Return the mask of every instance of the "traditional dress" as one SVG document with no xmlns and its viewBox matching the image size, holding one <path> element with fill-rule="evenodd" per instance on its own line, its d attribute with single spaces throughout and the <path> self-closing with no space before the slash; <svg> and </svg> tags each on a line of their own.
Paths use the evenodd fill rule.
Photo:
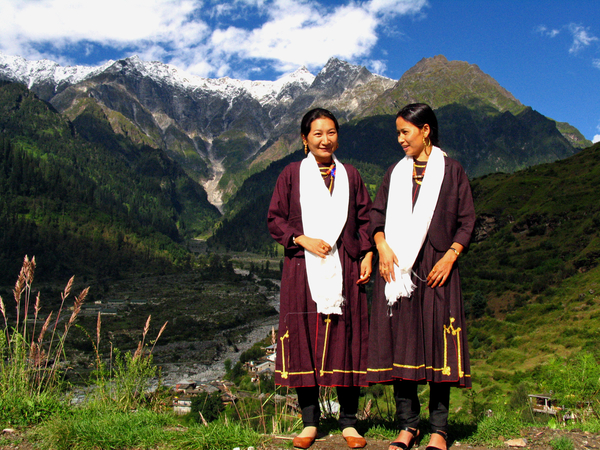
<svg viewBox="0 0 600 450">
<path fill-rule="evenodd" d="M 427 276 L 437 261 L 442 258 L 455 241 L 467 249 L 474 227 L 475 215 L 471 191 L 467 176 L 458 162 L 448 157 L 444 157 L 444 176 L 428 233 L 412 268 L 412 280 L 416 287 L 409 298 L 403 297 L 390 307 L 385 295 L 385 280 L 376 272 L 371 315 L 368 378 L 369 383 L 377 383 L 398 380 L 441 383 L 462 387 L 471 387 L 470 366 L 467 342 L 467 335 L 458 267 L 455 263 L 445 284 L 432 289 L 427 284 Z M 387 202 L 394 165 L 387 171 L 372 207 L 370 229 L 371 236 L 385 228 L 387 209 L 395 207 Z M 416 161 L 413 179 L 413 206 L 418 200 L 420 182 L 427 165 Z M 406 239 L 415 238 L 409 235 Z"/>
<path fill-rule="evenodd" d="M 292 163 L 285 168 L 279 177 L 271 201 L 268 214 L 268 228 L 273 238 L 285 247 L 285 256 L 282 274 L 279 323 L 275 380 L 276 384 L 294 387 L 321 386 L 367 386 L 366 378 L 368 335 L 368 322 L 367 301 L 364 285 L 357 286 L 356 282 L 360 277 L 360 258 L 371 249 L 372 245 L 368 236 L 368 224 L 371 201 L 358 171 L 350 165 L 343 165 L 348 176 L 349 194 L 347 218 L 337 243 L 327 242 L 332 246 L 336 243 L 343 272 L 342 289 L 344 300 L 340 314 L 322 314 L 317 312 L 317 306 L 312 297 L 308 282 L 304 249 L 294 244 L 293 238 L 304 235 L 300 197 L 300 163 Z M 326 177 L 325 184 L 330 187 L 331 179 Z M 316 239 L 321 236 L 308 236 Z"/>
</svg>

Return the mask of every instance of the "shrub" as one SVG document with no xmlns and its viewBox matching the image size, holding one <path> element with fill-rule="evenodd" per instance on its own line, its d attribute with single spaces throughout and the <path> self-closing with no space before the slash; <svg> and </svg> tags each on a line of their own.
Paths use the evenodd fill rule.
<svg viewBox="0 0 600 450">
<path fill-rule="evenodd" d="M 192 400 L 190 416 L 195 422 L 202 423 L 202 417 L 207 423 L 216 420 L 223 409 L 220 390 L 212 393 L 203 392 L 197 396 L 192 398 Z"/>
<path fill-rule="evenodd" d="M 489 417 L 485 417 L 477 424 L 477 430 L 474 434 L 471 439 L 474 443 L 487 444 L 497 444 L 494 446 L 500 446 L 499 438 L 502 437 L 507 439 L 518 436 L 522 427 L 522 424 L 519 417 L 515 414 L 500 412 L 501 413 L 496 413 Z"/>
<path fill-rule="evenodd" d="M 579 409 L 588 405 L 597 413 L 600 408 L 600 366 L 593 353 L 581 351 L 568 358 L 554 358 L 548 364 L 541 366 L 537 377 L 540 388 L 546 392 L 553 391 L 556 398 L 568 408 Z"/>
</svg>

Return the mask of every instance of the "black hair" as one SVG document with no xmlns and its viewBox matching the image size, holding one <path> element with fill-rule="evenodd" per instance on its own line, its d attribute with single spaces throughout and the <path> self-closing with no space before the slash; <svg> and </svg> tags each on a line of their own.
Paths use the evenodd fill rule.
<svg viewBox="0 0 600 450">
<path fill-rule="evenodd" d="M 301 135 L 305 137 L 310 133 L 312 122 L 318 119 L 325 118 L 331 119 L 334 123 L 336 129 L 339 133 L 339 124 L 337 120 L 333 114 L 329 111 L 325 109 L 321 108 L 316 108 L 307 112 L 304 116 L 301 122 Z"/>
<path fill-rule="evenodd" d="M 397 113 L 396 118 L 400 117 L 419 128 L 422 129 L 425 124 L 428 124 L 430 128 L 430 132 L 429 137 L 432 144 L 439 147 L 438 122 L 434 112 L 429 105 L 422 103 L 414 103 L 405 106 Z"/>
</svg>

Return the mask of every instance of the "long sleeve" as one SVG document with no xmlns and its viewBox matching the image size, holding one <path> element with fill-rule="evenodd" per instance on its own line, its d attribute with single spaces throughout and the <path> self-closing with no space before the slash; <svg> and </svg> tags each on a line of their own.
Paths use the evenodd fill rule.
<svg viewBox="0 0 600 450">
<path fill-rule="evenodd" d="M 298 164 L 289 164 L 282 172 L 278 178 L 271 200 L 268 212 L 267 222 L 269 231 L 274 240 L 282 245 L 288 250 L 297 250 L 301 251 L 301 247 L 295 245 L 292 241 L 292 236 L 299 236 L 303 234 L 302 221 L 299 201 L 294 201 L 293 197 L 298 189 L 298 176 L 294 176 L 298 169 Z"/>
<path fill-rule="evenodd" d="M 369 235 L 372 239 L 376 232 L 383 231 L 385 226 L 387 205 L 388 199 L 391 174 L 396 164 L 393 164 L 386 172 L 382 181 L 382 183 L 378 191 L 370 213 Z"/>
<path fill-rule="evenodd" d="M 369 234 L 370 213 L 372 204 L 368 191 L 358 171 L 352 167 L 352 171 L 354 182 L 354 188 L 355 214 L 354 218 L 348 217 L 348 220 L 355 220 L 357 232 L 355 237 L 359 240 L 360 255 L 364 255 L 368 251 L 372 250 L 373 246 L 371 237 Z"/>
<path fill-rule="evenodd" d="M 461 166 L 457 178 L 458 205 L 457 212 L 457 229 L 454 235 L 453 242 L 456 242 L 462 245 L 467 250 L 470 243 L 475 224 L 476 217 L 470 184 L 466 174 Z"/>
</svg>

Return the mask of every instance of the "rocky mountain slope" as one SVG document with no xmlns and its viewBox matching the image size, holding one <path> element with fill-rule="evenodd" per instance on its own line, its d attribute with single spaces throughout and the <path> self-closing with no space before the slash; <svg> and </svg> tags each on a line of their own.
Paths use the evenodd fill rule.
<svg viewBox="0 0 600 450">
<path fill-rule="evenodd" d="M 334 110 L 341 123 L 348 123 L 345 143 L 352 158 L 387 164 L 396 157 L 393 130 L 388 134 L 390 117 L 404 104 L 415 101 L 427 101 L 438 111 L 447 142 L 445 149 L 462 161 L 471 176 L 500 171 L 511 171 L 531 165 L 563 158 L 589 144 L 577 130 L 567 124 L 557 124 L 523 105 L 491 77 L 467 62 L 449 61 L 441 55 L 423 59 L 396 81 L 370 73 L 366 68 L 332 58 L 315 77 L 304 68 L 275 81 L 244 81 L 227 78 L 209 79 L 187 75 L 174 67 L 157 62 L 146 62 L 136 57 L 109 62 L 100 67 L 62 67 L 52 61 L 27 61 L 21 58 L 0 54 L 0 79 L 22 83 L 73 121 L 89 108 L 100 107 L 114 131 L 136 144 L 164 150 L 197 182 L 203 185 L 211 202 L 223 211 L 224 205 L 248 177 L 265 169 L 271 162 L 279 160 L 299 148 L 298 124 L 303 112 L 317 105 Z"/>
<path fill-rule="evenodd" d="M 296 122 L 299 115 L 317 101 L 350 116 L 359 110 L 362 104 L 393 85 L 393 80 L 371 74 L 365 69 L 332 58 L 316 78 L 303 67 L 293 73 L 273 82 L 265 81 L 244 81 L 227 78 L 207 79 L 186 75 L 174 67 L 155 62 L 145 62 L 136 57 L 108 63 L 99 68 L 83 67 L 63 68 L 50 61 L 29 62 L 21 58 L 0 55 L 0 79 L 23 83 L 59 111 L 68 115 L 72 120 L 84 111 L 89 101 L 98 103 L 109 118 L 115 132 L 126 135 L 135 142 L 166 150 L 192 177 L 205 186 L 213 203 L 220 206 L 222 194 L 235 190 L 235 175 L 248 169 L 249 165 L 265 144 L 286 133 L 288 125 Z M 224 180 L 220 179 L 226 172 L 229 176 Z M 344 106 L 336 107 L 340 101 Z"/>
</svg>

